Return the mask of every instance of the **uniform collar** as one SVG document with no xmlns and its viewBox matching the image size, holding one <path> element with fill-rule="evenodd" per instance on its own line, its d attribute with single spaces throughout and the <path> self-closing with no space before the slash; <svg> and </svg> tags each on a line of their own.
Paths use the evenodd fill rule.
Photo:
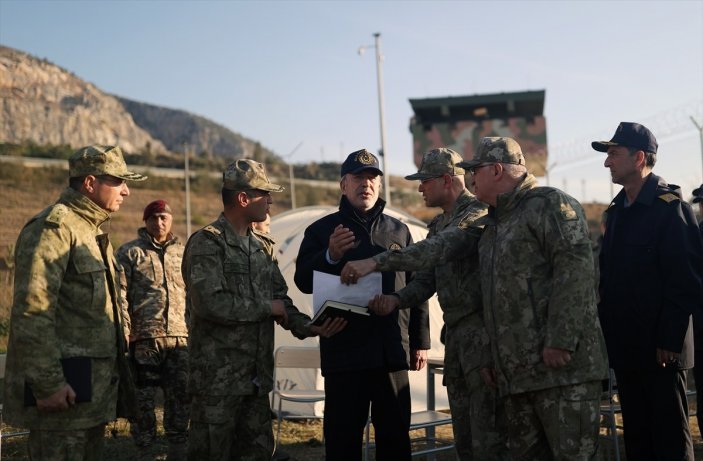
<svg viewBox="0 0 703 461">
<path fill-rule="evenodd" d="M 73 212 L 96 227 L 99 227 L 110 219 L 111 215 L 109 212 L 100 207 L 86 196 L 70 187 L 67 187 L 62 193 L 59 199 L 58 203 L 62 203 L 73 210 Z"/>
<path fill-rule="evenodd" d="M 516 186 L 513 190 L 500 194 L 497 197 L 496 207 L 488 207 L 491 214 L 495 216 L 500 216 L 510 212 L 515 209 L 526 193 L 537 186 L 537 180 L 532 174 L 526 173 L 522 180 Z"/>
<path fill-rule="evenodd" d="M 222 212 L 218 218 L 217 223 L 224 235 L 224 239 L 228 246 L 239 247 L 244 253 L 252 253 L 257 249 L 263 248 L 256 238 L 251 239 L 252 233 L 252 229 L 248 227 L 246 236 L 242 236 L 238 235 L 224 216 Z"/>
</svg>

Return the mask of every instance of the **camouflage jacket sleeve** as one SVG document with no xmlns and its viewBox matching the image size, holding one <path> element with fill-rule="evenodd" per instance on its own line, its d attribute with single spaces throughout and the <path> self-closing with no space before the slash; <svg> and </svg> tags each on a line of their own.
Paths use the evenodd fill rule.
<svg viewBox="0 0 703 461">
<path fill-rule="evenodd" d="M 278 299 L 284 302 L 288 317 L 288 324 L 283 327 L 290 330 L 293 335 L 300 339 L 303 339 L 313 335 L 310 330 L 309 323 L 311 318 L 298 310 L 287 293 L 288 289 L 286 282 L 281 272 L 276 258 L 272 255 L 274 266 L 272 274 L 273 294 L 273 299 Z"/>
<path fill-rule="evenodd" d="M 458 227 L 449 227 L 435 235 L 398 250 L 390 250 L 372 257 L 378 265 L 378 271 L 396 271 L 400 270 L 413 271 L 433 271 L 435 266 L 451 261 L 476 251 L 482 228 L 482 222 L 466 217 Z"/>
<path fill-rule="evenodd" d="M 224 324 L 235 324 L 243 322 L 262 322 L 271 316 L 271 303 L 262 303 L 249 285 L 250 277 L 263 276 L 263 274 L 249 274 L 249 265 L 228 254 L 224 239 L 206 229 L 193 235 L 188 241 L 183 262 L 183 276 L 186 283 L 192 314 L 212 322 Z"/>
<path fill-rule="evenodd" d="M 435 276 L 433 271 L 420 271 L 415 273 L 414 277 L 410 282 L 410 283 L 396 293 L 400 300 L 400 304 L 401 308 L 411 306 L 415 306 L 428 300 L 436 291 L 435 282 Z"/>
<path fill-rule="evenodd" d="M 60 363 L 61 349 L 56 332 L 56 319 L 59 302 L 60 288 L 70 260 L 71 246 L 71 236 L 65 227 L 48 222 L 42 226 L 41 222 L 35 222 L 23 231 L 17 244 L 16 263 L 14 286 L 14 304 L 11 323 L 12 334 L 18 353 L 22 358 L 24 375 L 32 385 L 33 392 L 37 398 L 45 398 L 57 391 L 65 384 L 63 372 Z"/>
<path fill-rule="evenodd" d="M 131 320 L 129 308 L 129 286 L 128 281 L 131 280 L 132 274 L 132 266 L 125 249 L 122 247 L 117 250 L 116 258 L 122 269 L 119 282 L 121 291 L 120 302 L 119 306 L 121 311 L 123 322 L 123 326 L 125 337 L 129 338 L 131 330 Z"/>
<path fill-rule="evenodd" d="M 594 300 L 593 280 L 594 276 L 593 259 L 587 222 L 582 207 L 573 199 L 557 190 L 546 195 L 543 204 L 544 208 L 535 210 L 537 216 L 542 217 L 535 220 L 534 235 L 542 236 L 541 244 L 547 258 L 552 261 L 553 277 L 549 305 L 545 346 L 574 351 L 583 329 L 587 327 L 583 301 Z"/>
<path fill-rule="evenodd" d="M 431 348 L 430 327 L 430 319 L 429 304 L 426 298 L 405 306 L 410 306 L 410 313 L 408 326 L 409 346 L 411 350 L 427 350 Z M 417 274 L 415 273 L 406 272 L 406 276 L 405 280 L 412 284 Z M 412 235 L 408 232 L 406 246 L 412 246 L 413 242 Z"/>
</svg>

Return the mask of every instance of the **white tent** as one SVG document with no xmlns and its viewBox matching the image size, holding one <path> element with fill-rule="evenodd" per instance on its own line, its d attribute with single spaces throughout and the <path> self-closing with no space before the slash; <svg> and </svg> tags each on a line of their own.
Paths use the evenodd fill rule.
<svg viewBox="0 0 703 461">
<path fill-rule="evenodd" d="M 300 311 L 312 316 L 312 295 L 300 293 L 294 282 L 295 263 L 305 229 L 319 218 L 337 211 L 337 207 L 329 206 L 314 206 L 296 209 L 274 216 L 271 222 L 271 234 L 276 242 L 276 252 L 281 271 L 288 285 L 288 293 L 296 306 Z M 290 388 L 294 387 L 323 389 L 325 385 L 318 369 L 316 373 L 305 370 L 297 370 L 283 369 L 278 376 L 276 385 L 283 388 Z M 430 300 L 430 325 L 432 348 L 428 353 L 429 357 L 444 357 L 444 347 L 439 340 L 440 331 L 443 324 L 442 313 L 435 294 Z M 426 368 L 421 371 L 409 371 L 412 400 L 412 411 L 426 410 L 427 396 L 427 373 Z M 415 218 L 397 210 L 386 208 L 385 213 L 398 219 L 407 224 L 415 241 L 424 239 L 427 232 L 425 224 Z M 294 346 L 313 346 L 318 344 L 318 338 L 314 337 L 300 341 L 287 331 L 276 327 L 275 346 L 287 345 Z M 300 415 L 321 416 L 323 404 L 294 404 L 286 402 L 283 411 Z M 435 378 L 436 400 L 436 409 L 448 408 L 446 390 L 441 384 L 441 375 Z"/>
</svg>

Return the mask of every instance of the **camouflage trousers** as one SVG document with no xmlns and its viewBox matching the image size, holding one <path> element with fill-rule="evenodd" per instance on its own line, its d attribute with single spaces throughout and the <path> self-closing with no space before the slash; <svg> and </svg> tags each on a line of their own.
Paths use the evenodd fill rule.
<svg viewBox="0 0 703 461">
<path fill-rule="evenodd" d="M 471 460 L 500 461 L 509 459 L 507 440 L 507 423 L 502 402 L 497 395 L 496 390 L 484 384 L 478 369 L 474 369 L 461 376 L 445 376 L 444 381 L 447 391 L 452 418 L 456 454 L 460 461 Z"/>
<path fill-rule="evenodd" d="M 227 396 L 204 396 L 194 395 L 191 402 L 191 422 L 188 443 L 188 461 L 228 461 L 232 460 L 251 461 L 270 461 L 274 450 L 270 403 L 267 395 Z"/>
<path fill-rule="evenodd" d="M 137 341 L 132 346 L 132 353 L 135 364 L 137 387 L 136 393 L 137 407 L 136 417 L 131 420 L 131 432 L 137 447 L 145 447 L 151 444 L 156 434 L 155 396 L 158 387 L 162 389 L 164 397 L 164 405 L 163 426 L 169 443 L 186 443 L 189 418 L 189 397 L 186 389 L 188 377 L 188 361 L 187 338 L 181 337 L 162 337 Z"/>
<path fill-rule="evenodd" d="M 505 400 L 505 407 L 508 420 L 509 442 L 512 458 L 517 461 L 542 460 L 595 460 L 597 452 L 599 425 L 599 400 L 602 389 L 600 380 L 585 383 L 563 386 L 508 396 Z"/>
<path fill-rule="evenodd" d="M 39 461 L 103 461 L 105 424 L 101 424 L 92 428 L 81 430 L 53 431 L 45 430 L 31 430 L 28 442 L 30 460 Z"/>
</svg>

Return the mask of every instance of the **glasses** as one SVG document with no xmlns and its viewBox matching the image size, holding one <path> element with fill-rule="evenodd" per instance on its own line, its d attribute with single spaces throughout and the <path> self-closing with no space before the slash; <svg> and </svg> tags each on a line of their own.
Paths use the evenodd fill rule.
<svg viewBox="0 0 703 461">
<path fill-rule="evenodd" d="M 491 166 L 494 164 L 492 163 L 488 163 L 484 164 L 481 164 L 467 169 L 467 170 L 471 176 L 474 176 L 476 174 L 476 170 L 487 166 Z"/>
<path fill-rule="evenodd" d="M 272 194 L 268 191 L 265 191 L 257 189 L 251 189 L 245 191 L 248 196 L 252 198 L 261 197 L 268 197 Z"/>
<path fill-rule="evenodd" d="M 96 179 L 102 183 L 112 187 L 120 187 L 126 183 L 126 180 L 112 176 L 108 175 L 100 175 L 102 176 L 97 176 Z"/>
<path fill-rule="evenodd" d="M 430 182 L 436 179 L 442 178 L 445 175 L 441 175 L 437 176 L 425 179 L 420 181 L 421 184 L 425 184 Z"/>
</svg>

